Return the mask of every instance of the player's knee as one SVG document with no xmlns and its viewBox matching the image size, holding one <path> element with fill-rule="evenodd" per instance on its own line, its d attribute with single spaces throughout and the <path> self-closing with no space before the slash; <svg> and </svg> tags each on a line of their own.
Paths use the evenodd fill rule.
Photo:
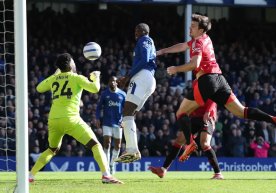
<svg viewBox="0 0 276 193">
<path fill-rule="evenodd" d="M 88 149 L 92 149 L 92 147 L 96 145 L 97 143 L 98 145 L 98 141 L 96 141 L 92 139 L 85 145 Z"/>
<path fill-rule="evenodd" d="M 131 102 L 127 101 L 124 106 L 123 112 L 123 116 L 134 116 L 136 111 L 137 105 Z"/>
<path fill-rule="evenodd" d="M 105 144 L 104 143 L 103 148 L 108 149 L 112 146 L 108 143 L 109 144 Z"/>
<path fill-rule="evenodd" d="M 105 140 L 103 145 L 105 149 L 109 149 L 111 146 L 111 141 L 107 140 L 106 142 Z"/>
<path fill-rule="evenodd" d="M 245 118 L 245 108 L 237 99 L 235 100 L 230 102 L 226 104 L 225 105 L 226 108 L 234 115 L 240 118 Z"/>
<path fill-rule="evenodd" d="M 116 151 L 120 150 L 121 146 L 120 143 L 119 145 L 115 145 L 114 148 Z"/>
<path fill-rule="evenodd" d="M 135 109 L 128 109 L 124 108 L 123 112 L 123 116 L 134 116 L 135 113 Z"/>
<path fill-rule="evenodd" d="M 200 145 L 202 150 L 205 151 L 206 151 L 211 148 L 210 144 L 206 141 L 203 142 L 202 141 Z"/>
</svg>

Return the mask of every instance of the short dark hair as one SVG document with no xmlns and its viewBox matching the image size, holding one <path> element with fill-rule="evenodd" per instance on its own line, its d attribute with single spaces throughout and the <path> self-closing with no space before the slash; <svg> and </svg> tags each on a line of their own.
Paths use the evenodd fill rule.
<svg viewBox="0 0 276 193">
<path fill-rule="evenodd" d="M 200 14 L 192 14 L 192 21 L 198 22 L 199 29 L 203 29 L 204 32 L 206 32 L 210 30 L 211 28 L 211 23 L 208 17 Z"/>
<path fill-rule="evenodd" d="M 139 30 L 143 31 L 144 34 L 147 35 L 149 34 L 150 30 L 149 26 L 145 23 L 141 23 L 137 25 L 136 28 L 141 29 Z"/>
<path fill-rule="evenodd" d="M 69 53 L 65 53 L 58 55 L 58 57 L 56 61 L 56 64 L 55 64 L 57 68 L 58 68 L 63 72 L 67 72 L 71 70 L 71 66 L 70 65 L 72 57 L 71 56 Z"/>
</svg>

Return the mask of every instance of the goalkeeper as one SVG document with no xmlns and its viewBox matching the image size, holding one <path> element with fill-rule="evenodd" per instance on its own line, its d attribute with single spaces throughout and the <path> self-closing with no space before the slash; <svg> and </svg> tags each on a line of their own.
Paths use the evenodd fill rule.
<svg viewBox="0 0 276 193">
<path fill-rule="evenodd" d="M 110 175 L 105 154 L 95 135 L 91 129 L 81 118 L 79 114 L 79 109 L 81 97 L 83 89 L 93 93 L 98 93 L 100 89 L 100 71 L 95 71 L 90 74 L 90 78 L 93 82 L 89 81 L 86 77 L 75 73 L 75 64 L 70 54 L 67 53 L 59 55 L 56 61 L 56 65 L 57 69 L 56 73 L 52 75 L 40 83 L 37 87 L 37 91 L 41 93 L 48 91 L 52 91 L 52 105 L 50 111 L 48 120 L 49 136 L 48 135 L 49 148 L 42 153 L 31 170 L 29 176 L 29 181 L 33 183 L 35 174 L 44 167 L 59 150 L 61 146 L 63 136 L 67 134 L 73 137 L 93 152 L 94 158 L 98 164 L 102 174 L 102 183 L 121 184 L 123 183 Z"/>
</svg>

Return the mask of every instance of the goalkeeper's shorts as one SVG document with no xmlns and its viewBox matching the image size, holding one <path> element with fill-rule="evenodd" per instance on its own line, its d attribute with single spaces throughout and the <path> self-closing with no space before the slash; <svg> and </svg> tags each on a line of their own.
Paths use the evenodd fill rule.
<svg viewBox="0 0 276 193">
<path fill-rule="evenodd" d="M 48 122 L 48 127 L 49 132 L 48 133 L 48 137 L 49 147 L 54 148 L 58 148 L 61 146 L 63 135 L 67 134 L 71 136 L 84 145 L 85 145 L 92 139 L 97 142 L 98 141 L 94 133 L 88 125 L 78 116 L 72 116 L 74 117 L 69 117 L 53 119 L 49 119 Z"/>
</svg>

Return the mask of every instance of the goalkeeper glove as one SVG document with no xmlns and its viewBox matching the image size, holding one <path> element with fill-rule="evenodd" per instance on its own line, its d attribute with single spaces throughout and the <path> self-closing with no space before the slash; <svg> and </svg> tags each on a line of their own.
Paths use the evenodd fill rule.
<svg viewBox="0 0 276 193">
<path fill-rule="evenodd" d="M 94 82 L 97 81 L 99 81 L 101 72 L 99 71 L 94 71 L 90 73 L 90 80 Z"/>
</svg>

